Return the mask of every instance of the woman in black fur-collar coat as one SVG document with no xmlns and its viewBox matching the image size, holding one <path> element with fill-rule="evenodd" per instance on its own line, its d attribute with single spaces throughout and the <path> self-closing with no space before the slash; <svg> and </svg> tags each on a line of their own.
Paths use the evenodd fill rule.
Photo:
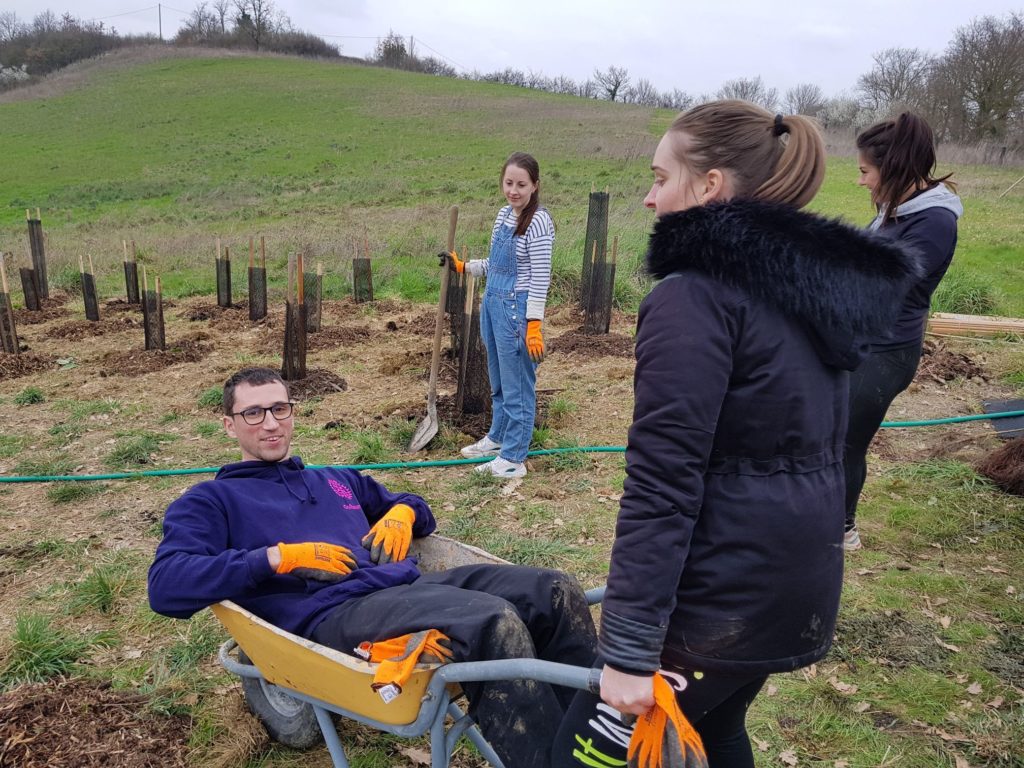
<svg viewBox="0 0 1024 768">
<path fill-rule="evenodd" d="M 824 657 L 832 640 L 842 584 L 844 503 L 843 447 L 846 424 L 848 373 L 860 361 L 860 339 L 886 327 L 918 270 L 912 257 L 894 243 L 800 210 L 816 193 L 824 174 L 824 147 L 816 126 L 807 118 L 774 116 L 743 101 L 707 103 L 679 116 L 661 141 L 653 159 L 654 184 L 644 203 L 657 217 L 648 255 L 649 272 L 661 280 L 642 303 L 637 327 L 634 420 L 628 436 L 627 469 L 602 616 L 600 649 L 603 665 L 602 699 L 620 712 L 640 714 L 652 706 L 652 676 L 660 669 L 673 686 L 680 706 L 702 737 L 711 768 L 754 765 L 744 723 L 746 710 L 770 673 L 797 669 Z M 575 719 L 576 705 L 567 720 L 578 756 L 583 746 L 615 757 L 615 728 L 594 726 L 601 718 Z"/>
</svg>

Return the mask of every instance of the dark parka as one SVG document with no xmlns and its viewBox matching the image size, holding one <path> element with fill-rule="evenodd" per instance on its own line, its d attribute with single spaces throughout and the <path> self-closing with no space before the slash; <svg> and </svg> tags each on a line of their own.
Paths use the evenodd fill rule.
<svg viewBox="0 0 1024 768">
<path fill-rule="evenodd" d="M 627 470 L 602 618 L 600 648 L 605 661 L 622 671 L 650 673 L 663 664 L 691 669 L 757 674 L 795 669 L 820 659 L 830 647 L 839 602 L 843 565 L 844 481 L 842 463 L 846 421 L 848 373 L 862 357 L 860 341 L 890 324 L 909 285 L 920 274 L 913 256 L 886 239 L 785 206 L 745 201 L 690 208 L 658 219 L 651 237 L 647 267 L 661 281 L 643 301 L 637 325 L 634 420 L 628 438 Z"/>
</svg>

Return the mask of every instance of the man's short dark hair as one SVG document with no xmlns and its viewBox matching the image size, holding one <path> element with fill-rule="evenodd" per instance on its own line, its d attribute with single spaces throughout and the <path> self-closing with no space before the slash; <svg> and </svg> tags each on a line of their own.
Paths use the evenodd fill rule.
<svg viewBox="0 0 1024 768">
<path fill-rule="evenodd" d="M 235 400 L 235 388 L 241 384 L 247 384 L 254 387 L 272 383 L 281 383 L 288 394 L 288 384 L 283 379 L 279 372 L 265 367 L 248 367 L 240 370 L 231 376 L 224 384 L 222 396 L 222 402 L 225 415 L 231 416 L 234 410 Z"/>
</svg>

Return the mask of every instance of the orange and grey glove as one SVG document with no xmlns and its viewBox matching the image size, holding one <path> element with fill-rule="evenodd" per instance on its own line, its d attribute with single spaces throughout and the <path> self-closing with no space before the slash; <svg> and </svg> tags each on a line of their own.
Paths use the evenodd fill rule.
<svg viewBox="0 0 1024 768">
<path fill-rule="evenodd" d="M 277 574 L 291 574 L 302 578 L 328 582 L 340 581 L 358 567 L 352 552 L 346 547 L 323 542 L 290 543 L 278 543 L 281 561 L 276 570 Z"/>
<path fill-rule="evenodd" d="M 361 541 L 362 546 L 370 551 L 370 559 L 378 565 L 406 559 L 413 534 L 412 528 L 415 520 L 415 511 L 406 504 L 396 504 L 379 520 L 371 527 L 369 532 Z"/>
<path fill-rule="evenodd" d="M 372 689 L 378 692 L 386 704 L 401 693 L 402 688 L 408 680 L 417 664 L 444 664 L 454 660 L 450 639 L 438 630 L 430 629 L 385 640 L 361 643 L 355 650 L 356 654 L 365 660 L 379 664 L 371 684 Z"/>
<path fill-rule="evenodd" d="M 529 356 L 534 363 L 539 363 L 544 359 L 545 353 L 545 349 L 544 342 L 541 330 L 542 324 L 542 320 L 533 319 L 527 321 L 526 340 L 526 345 Z"/>
<path fill-rule="evenodd" d="M 708 764 L 704 748 L 700 737 L 679 708 L 674 692 L 666 680 L 656 673 L 653 678 L 655 705 L 637 720 L 630 742 L 627 755 L 629 768 L 707 768 Z"/>
<path fill-rule="evenodd" d="M 451 269 L 460 274 L 464 272 L 465 266 L 465 262 L 459 258 L 456 251 L 443 251 L 438 253 L 439 266 L 444 266 L 446 259 Z"/>
</svg>

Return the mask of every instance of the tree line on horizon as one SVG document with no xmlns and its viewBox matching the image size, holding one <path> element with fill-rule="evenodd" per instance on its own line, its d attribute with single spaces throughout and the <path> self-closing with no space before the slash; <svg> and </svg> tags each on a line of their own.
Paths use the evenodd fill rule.
<svg viewBox="0 0 1024 768">
<path fill-rule="evenodd" d="M 927 118 L 941 141 L 993 142 L 1014 148 L 1024 147 L 1024 12 L 1013 12 L 1004 17 L 982 16 L 957 29 L 943 53 L 937 55 L 915 48 L 889 48 L 874 54 L 872 69 L 859 77 L 854 90 L 829 97 L 814 83 L 801 83 L 781 93 L 758 76 L 728 80 L 716 92 L 695 95 L 678 88 L 662 92 L 644 78 L 633 79 L 625 67 L 596 68 L 586 81 L 509 68 L 489 73 L 461 73 L 441 59 L 417 54 L 414 41 L 390 31 L 366 58 L 348 60 L 434 75 L 498 83 L 579 97 L 679 110 L 717 98 L 741 98 L 769 109 L 816 117 L 826 129 L 857 129 L 908 109 Z M 59 16 L 48 10 L 37 14 L 31 23 L 21 22 L 13 11 L 0 11 L 0 90 L 24 84 L 76 61 L 126 46 L 160 43 L 155 36 L 123 36 L 99 22 L 82 21 L 67 13 Z M 269 0 L 200 0 L 172 40 L 175 45 L 250 49 L 319 58 L 344 58 L 339 48 L 315 35 L 295 29 L 290 19 Z"/>
</svg>

